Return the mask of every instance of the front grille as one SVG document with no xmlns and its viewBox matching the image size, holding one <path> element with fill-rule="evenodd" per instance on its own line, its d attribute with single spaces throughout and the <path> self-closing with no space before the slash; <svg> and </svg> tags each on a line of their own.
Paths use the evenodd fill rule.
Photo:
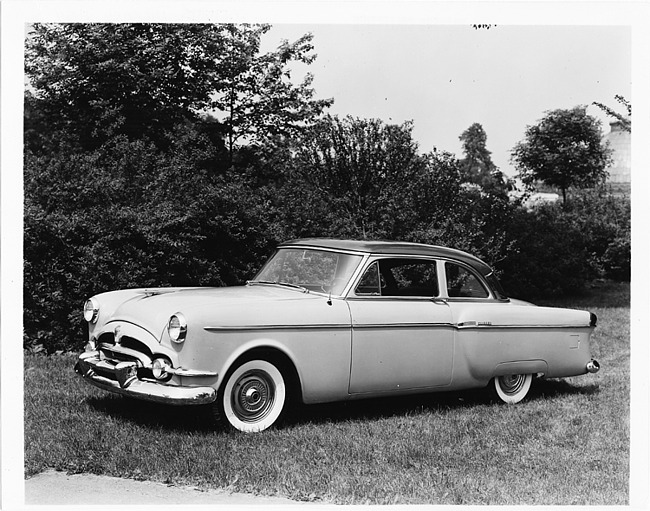
<svg viewBox="0 0 650 511">
<path fill-rule="evenodd" d="M 113 332 L 104 332 L 99 338 L 97 347 L 101 359 L 114 364 L 121 362 L 138 362 L 139 367 L 150 366 L 153 355 L 152 351 L 146 344 L 135 338 L 124 335 L 120 337 L 119 344 L 115 342 L 115 336 Z"/>
<path fill-rule="evenodd" d="M 120 340 L 120 346 L 132 350 L 139 352 L 150 358 L 152 357 L 153 353 L 146 344 L 133 337 L 126 336 L 122 336 Z M 125 355 L 120 353 L 115 353 L 110 349 L 115 346 L 115 337 L 112 332 L 108 332 L 101 335 L 98 340 L 98 348 L 115 354 L 113 358 L 120 360 L 130 360 L 133 359 L 126 354 L 127 358 L 123 358 Z"/>
<path fill-rule="evenodd" d="M 127 354 L 122 353 L 115 351 L 110 347 L 104 346 L 100 346 L 99 350 L 103 354 L 105 358 L 118 362 L 127 361 L 132 361 L 137 360 L 136 358 Z"/>
<path fill-rule="evenodd" d="M 154 354 L 152 352 L 148 346 L 137 339 L 127 336 L 123 336 L 121 339 L 121 345 L 126 348 L 132 349 L 136 351 L 140 352 L 150 357 Z"/>
</svg>

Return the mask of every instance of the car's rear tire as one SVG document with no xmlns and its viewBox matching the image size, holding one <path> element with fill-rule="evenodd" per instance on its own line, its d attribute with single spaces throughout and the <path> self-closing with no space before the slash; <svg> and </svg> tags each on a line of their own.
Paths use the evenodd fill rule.
<svg viewBox="0 0 650 511">
<path fill-rule="evenodd" d="M 212 405 L 215 417 L 225 428 L 248 432 L 257 432 L 262 431 L 278 423 L 281 419 L 288 405 L 288 399 L 287 378 L 279 363 L 261 359 L 251 359 L 243 362 L 229 371 L 218 393 L 217 401 Z"/>
<path fill-rule="evenodd" d="M 506 375 L 493 378 L 490 384 L 491 393 L 493 398 L 504 403 L 513 404 L 520 402 L 526 397 L 531 386 L 533 374 L 517 374 L 515 375 Z"/>
</svg>

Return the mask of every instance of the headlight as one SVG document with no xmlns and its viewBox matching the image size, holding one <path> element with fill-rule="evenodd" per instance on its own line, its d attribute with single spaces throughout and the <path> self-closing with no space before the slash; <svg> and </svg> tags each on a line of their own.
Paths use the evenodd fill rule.
<svg viewBox="0 0 650 511">
<path fill-rule="evenodd" d="M 155 379 L 163 381 L 170 379 L 171 374 L 167 373 L 167 369 L 172 367 L 171 362 L 167 358 L 160 357 L 153 359 L 152 368 L 152 373 Z"/>
<path fill-rule="evenodd" d="M 171 316 L 168 325 L 168 332 L 170 337 L 173 342 L 178 343 L 182 343 L 185 339 L 187 332 L 187 322 L 185 318 L 180 312 Z"/>
<path fill-rule="evenodd" d="M 84 307 L 83 315 L 85 320 L 90 323 L 94 323 L 97 321 L 99 313 L 99 304 L 95 298 L 90 298 L 85 302 Z"/>
</svg>

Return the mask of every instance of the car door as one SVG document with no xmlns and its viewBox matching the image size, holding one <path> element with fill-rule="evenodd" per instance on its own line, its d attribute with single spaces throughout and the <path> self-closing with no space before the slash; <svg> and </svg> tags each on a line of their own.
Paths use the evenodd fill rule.
<svg viewBox="0 0 650 511">
<path fill-rule="evenodd" d="M 454 332 L 451 322 L 451 312 L 445 301 L 435 299 L 439 295 L 438 264 L 434 258 L 380 258 L 369 264 L 348 298 L 352 321 L 352 349 L 350 383 L 349 390 L 351 394 L 396 392 L 450 385 L 452 374 L 454 347 Z"/>
</svg>

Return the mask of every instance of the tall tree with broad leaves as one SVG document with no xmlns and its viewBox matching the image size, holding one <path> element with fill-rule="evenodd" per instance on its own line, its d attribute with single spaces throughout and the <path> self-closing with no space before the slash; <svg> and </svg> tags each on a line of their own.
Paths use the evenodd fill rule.
<svg viewBox="0 0 650 511">
<path fill-rule="evenodd" d="M 548 112 L 537 124 L 527 127 L 524 139 L 513 148 L 510 159 L 519 171 L 519 176 L 526 185 L 532 188 L 538 180 L 561 190 L 564 205 L 569 187 L 586 188 L 594 186 L 604 181 L 607 176 L 606 168 L 611 161 L 611 150 L 602 143 L 602 131 L 600 121 L 586 113 L 586 107 L 578 106 L 571 109 L 559 109 Z"/>
<path fill-rule="evenodd" d="M 41 125 L 45 119 L 48 130 L 61 130 L 75 135 L 82 149 L 92 149 L 99 146 L 108 138 L 125 134 L 131 139 L 147 137 L 164 146 L 166 133 L 174 125 L 187 119 L 196 120 L 197 113 L 209 107 L 215 76 L 221 72 L 227 26 L 201 24 L 44 24 L 36 23 L 26 41 L 25 69 L 30 85 L 30 106 L 40 109 Z"/>
<path fill-rule="evenodd" d="M 296 85 L 292 80 L 292 63 L 312 64 L 317 56 L 313 53 L 312 34 L 305 34 L 293 43 L 284 40 L 275 51 L 260 54 L 261 37 L 271 29 L 270 25 L 249 26 L 244 30 L 234 26 L 228 27 L 225 43 L 227 49 L 222 70 L 215 84 L 215 93 L 210 104 L 226 127 L 228 152 L 232 156 L 237 144 L 241 142 L 262 143 L 278 137 L 286 137 L 295 134 L 296 130 L 309 124 L 318 117 L 333 103 L 333 99 L 314 99 L 315 92 L 312 87 L 313 75 L 306 74 L 302 82 Z"/>
<path fill-rule="evenodd" d="M 260 37 L 270 29 L 270 25 L 226 24 L 35 24 L 26 42 L 25 69 L 30 84 L 26 93 L 26 130 L 28 144 L 35 150 L 42 148 L 52 130 L 63 132 L 83 150 L 92 150 L 111 137 L 125 135 L 130 139 L 148 138 L 162 149 L 169 149 L 172 127 L 184 122 L 202 122 L 212 115 L 222 122 L 221 128 L 211 121 L 211 128 L 219 130 L 231 155 L 238 140 L 253 141 L 287 133 L 317 117 L 333 101 L 313 99 L 312 76 L 308 74 L 301 84 L 295 85 L 291 80 L 290 64 L 294 61 L 309 64 L 315 59 L 310 33 L 291 43 L 284 41 L 277 50 L 260 55 Z"/>
<path fill-rule="evenodd" d="M 403 228 L 399 225 L 410 212 L 410 201 L 404 198 L 409 196 L 425 163 L 412 136 L 412 124 L 408 122 L 401 125 L 388 125 L 377 119 L 363 119 L 348 117 L 327 116 L 305 134 L 296 147 L 292 170 L 295 178 L 307 184 L 319 197 L 327 197 L 334 235 L 368 238 L 378 237 L 395 238 Z"/>
</svg>

